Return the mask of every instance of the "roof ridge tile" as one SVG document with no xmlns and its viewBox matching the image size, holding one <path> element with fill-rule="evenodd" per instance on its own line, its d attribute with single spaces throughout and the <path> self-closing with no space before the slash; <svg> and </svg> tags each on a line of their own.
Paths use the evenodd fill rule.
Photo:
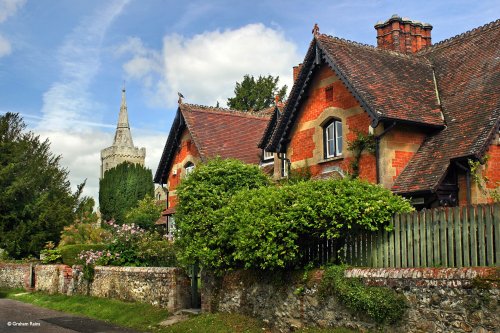
<svg viewBox="0 0 500 333">
<path fill-rule="evenodd" d="M 496 19 L 498 20 L 493 21 L 459 34 L 443 40 L 426 48 L 424 48 L 414 54 L 420 55 L 428 53 L 438 48 L 449 46 L 463 38 L 469 37 L 470 35 L 490 29 L 500 25 L 500 19 Z"/>
<path fill-rule="evenodd" d="M 410 53 L 406 54 L 398 51 L 391 50 L 380 48 L 376 46 L 369 44 L 362 43 L 330 35 L 325 34 L 321 34 L 321 36 L 327 37 L 335 40 L 345 44 L 348 44 L 365 48 L 375 52 L 385 53 L 397 56 L 408 59 L 416 59 L 415 54 L 414 53 Z"/>
<path fill-rule="evenodd" d="M 248 111 L 236 110 L 234 109 L 217 107 L 202 105 L 198 104 L 184 103 L 182 105 L 199 109 L 197 110 L 187 110 L 190 111 L 197 111 L 201 112 L 205 111 L 220 114 L 231 114 L 235 115 L 249 118 L 268 119 L 270 118 L 270 115 L 263 114 L 258 111 L 254 111 L 257 113 L 251 113 Z M 200 110 L 200 108 L 203 109 L 204 110 Z"/>
</svg>

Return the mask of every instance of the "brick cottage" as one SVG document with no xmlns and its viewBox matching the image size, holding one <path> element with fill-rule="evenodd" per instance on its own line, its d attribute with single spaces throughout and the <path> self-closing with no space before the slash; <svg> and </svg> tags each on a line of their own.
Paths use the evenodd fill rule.
<svg viewBox="0 0 500 333">
<path fill-rule="evenodd" d="M 373 47 L 319 33 L 319 28 L 315 26 L 313 39 L 303 62 L 294 69 L 295 82 L 282 114 L 266 131 L 258 147 L 276 153 L 275 177 L 285 176 L 287 169 L 309 168 L 314 177 L 321 178 L 344 175 L 351 170 L 354 154 L 346 147 L 361 134 L 374 134 L 375 153 L 363 152 L 359 159 L 359 177 L 380 184 L 396 193 L 410 197 L 417 208 L 485 203 L 489 200 L 483 191 L 473 182 L 469 160 L 488 161 L 478 172 L 487 177 L 486 190 L 497 187 L 500 181 L 499 163 L 500 159 L 499 126 L 500 104 L 500 20 L 491 23 L 431 46 L 431 25 L 396 16 L 375 25 L 378 47 Z"/>
<path fill-rule="evenodd" d="M 181 180 L 195 168 L 199 163 L 215 157 L 226 158 L 235 158 L 249 164 L 258 164 L 263 159 L 262 152 L 257 145 L 270 119 L 269 113 L 274 112 L 274 108 L 265 109 L 260 112 L 243 112 L 234 110 L 183 103 L 180 99 L 175 119 L 173 123 L 154 179 L 154 183 L 165 184 L 168 190 L 166 207 L 156 224 L 166 224 L 169 233 L 173 226 L 173 216 L 177 201 L 175 190 Z"/>
<path fill-rule="evenodd" d="M 276 179 L 288 176 L 289 171 L 308 168 L 314 178 L 342 177 L 353 172 L 353 161 L 358 165 L 360 178 L 379 184 L 409 198 L 417 208 L 487 203 L 491 199 L 488 192 L 500 185 L 500 150 L 499 127 L 500 103 L 500 19 L 432 46 L 431 39 L 431 25 L 393 15 L 390 19 L 376 24 L 377 47 L 365 45 L 320 33 L 315 25 L 313 39 L 302 64 L 294 68 L 294 84 L 285 105 L 276 102 L 276 106 L 259 113 L 252 113 L 180 103 L 154 179 L 155 183 L 166 184 L 168 192 L 167 207 L 158 223 L 164 224 L 175 211 L 175 189 L 182 178 L 200 162 L 216 156 L 239 159 L 247 163 L 258 164 L 272 173 Z M 361 135 L 373 139 L 374 152 L 363 151 L 358 160 L 348 147 Z M 475 173 L 486 181 L 484 190 L 475 182 L 469 161 L 487 162 Z"/>
</svg>

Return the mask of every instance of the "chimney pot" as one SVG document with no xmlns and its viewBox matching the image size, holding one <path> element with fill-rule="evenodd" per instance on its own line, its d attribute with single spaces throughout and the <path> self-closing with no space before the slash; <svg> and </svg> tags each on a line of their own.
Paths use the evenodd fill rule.
<svg viewBox="0 0 500 333">
<path fill-rule="evenodd" d="M 431 35 L 432 25 L 404 17 L 403 18 L 396 14 L 395 14 L 385 21 L 380 21 L 374 26 L 377 31 L 377 48 L 392 50 L 404 53 L 414 53 L 431 45 Z"/>
<path fill-rule="evenodd" d="M 302 70 L 302 65 L 304 64 L 300 63 L 299 65 L 293 67 L 293 81 L 295 82 L 297 79 L 300 73 L 301 68 Z"/>
</svg>

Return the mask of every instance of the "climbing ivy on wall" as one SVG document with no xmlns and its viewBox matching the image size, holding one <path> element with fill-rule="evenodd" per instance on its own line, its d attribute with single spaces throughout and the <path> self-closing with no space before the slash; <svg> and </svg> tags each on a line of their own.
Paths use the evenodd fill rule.
<svg viewBox="0 0 500 333">
<path fill-rule="evenodd" d="M 374 155 L 376 148 L 376 141 L 374 135 L 361 132 L 357 131 L 356 134 L 356 138 L 348 143 L 348 150 L 353 153 L 353 158 L 350 164 L 351 174 L 353 178 L 357 178 L 359 175 L 359 164 L 362 154 L 365 150 Z"/>
</svg>

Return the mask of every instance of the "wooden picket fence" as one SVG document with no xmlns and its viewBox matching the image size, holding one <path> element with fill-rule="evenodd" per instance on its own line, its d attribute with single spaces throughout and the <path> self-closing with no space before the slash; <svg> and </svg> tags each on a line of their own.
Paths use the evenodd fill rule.
<svg viewBox="0 0 500 333">
<path fill-rule="evenodd" d="M 395 216 L 393 220 L 394 230 L 390 232 L 383 231 L 375 232 L 357 232 L 348 236 L 345 244 L 339 248 L 333 240 L 320 241 L 308 247 L 303 254 L 304 260 L 315 261 L 322 264 L 339 260 L 353 266 L 380 267 L 459 267 L 482 266 L 500 266 L 500 204 L 491 204 L 465 207 L 441 208 L 428 210 Z"/>
</svg>

